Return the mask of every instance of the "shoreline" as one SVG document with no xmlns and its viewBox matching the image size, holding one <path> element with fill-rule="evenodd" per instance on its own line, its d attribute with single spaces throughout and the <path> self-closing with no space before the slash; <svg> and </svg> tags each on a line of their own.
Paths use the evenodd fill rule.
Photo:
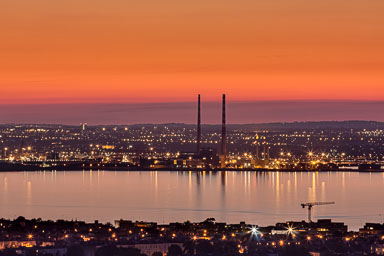
<svg viewBox="0 0 384 256">
<path fill-rule="evenodd" d="M 123 172 L 255 172 L 266 173 L 270 172 L 272 173 L 276 172 L 299 173 L 313 173 L 311 172 L 335 173 L 384 173 L 384 169 L 368 169 L 364 170 L 346 169 L 304 169 L 300 170 L 294 169 L 281 169 L 251 168 L 240 169 L 236 168 L 220 168 L 212 169 L 190 168 L 181 169 L 163 168 L 141 168 L 137 167 L 133 168 L 111 167 L 93 168 L 72 168 L 67 166 L 51 167 L 43 168 L 35 166 L 32 167 L 28 166 L 28 167 L 20 165 L 14 166 L 14 168 L 3 168 L 0 163 L 0 172 L 42 172 L 46 171 L 53 172 L 72 172 L 95 171 L 100 171 Z"/>
<path fill-rule="evenodd" d="M 316 172 L 346 172 L 377 173 L 384 173 L 384 168 L 377 168 L 378 166 L 374 164 L 364 165 L 365 164 L 350 166 L 352 168 L 346 168 L 349 166 L 345 166 L 342 168 L 330 168 L 308 169 L 304 169 L 284 168 L 280 169 L 274 168 L 218 168 L 184 168 L 162 167 L 157 168 L 141 166 L 134 166 L 124 163 L 97 163 L 74 161 L 76 162 L 50 162 L 46 163 L 44 162 L 28 163 L 0 161 L 0 172 L 24 172 L 47 171 L 100 171 L 139 172 L 165 171 L 172 172 L 221 172 L 225 171 L 238 172 L 295 172 L 299 173 Z"/>
</svg>

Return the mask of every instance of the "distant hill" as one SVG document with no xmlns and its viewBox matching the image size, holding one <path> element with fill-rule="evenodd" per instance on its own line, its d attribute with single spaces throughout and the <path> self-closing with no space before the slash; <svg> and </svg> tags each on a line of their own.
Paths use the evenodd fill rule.
<svg viewBox="0 0 384 256">
<path fill-rule="evenodd" d="M 228 130 L 275 130 L 298 129 L 370 129 L 368 130 L 377 129 L 384 129 L 384 122 L 368 121 L 351 120 L 349 121 L 329 121 L 307 122 L 282 122 L 270 123 L 248 124 L 227 124 Z M 92 127 L 127 127 L 133 129 L 139 129 L 144 127 L 149 128 L 153 128 L 157 127 L 162 128 L 166 127 L 184 129 L 182 128 L 191 129 L 196 128 L 196 124 L 172 123 L 165 123 L 163 124 L 144 124 L 122 125 L 105 125 L 89 126 Z M 81 126 L 53 124 L 0 124 L 0 127 L 10 127 L 25 126 L 51 128 L 59 127 L 66 128 L 76 128 Z M 202 128 L 208 131 L 220 129 L 221 125 L 219 124 L 213 125 L 202 124 Z"/>
</svg>

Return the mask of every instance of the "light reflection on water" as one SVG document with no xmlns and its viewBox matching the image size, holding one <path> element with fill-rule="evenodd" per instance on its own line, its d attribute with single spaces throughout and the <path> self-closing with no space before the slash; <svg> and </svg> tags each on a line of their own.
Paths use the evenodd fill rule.
<svg viewBox="0 0 384 256">
<path fill-rule="evenodd" d="M 0 173 L 1 186 L 0 191 L 0 217 L 13 218 L 21 215 L 29 218 L 38 217 L 45 219 L 79 219 L 89 221 L 99 220 L 105 222 L 121 218 L 136 220 L 156 221 L 160 223 L 186 220 L 200 221 L 213 216 L 216 220 L 231 223 L 243 221 L 253 224 L 265 225 L 287 220 L 304 220 L 307 215 L 306 210 L 301 208 L 300 204 L 309 201 L 335 201 L 336 205 L 315 206 L 313 210 L 313 218 L 329 218 L 347 223 L 351 229 L 356 229 L 366 222 L 384 222 L 384 173 L 330 172 L 320 173 L 316 172 L 302 173 L 278 172 L 171 172 L 165 171 L 135 172 L 86 171 L 70 172 L 10 172 Z"/>
</svg>

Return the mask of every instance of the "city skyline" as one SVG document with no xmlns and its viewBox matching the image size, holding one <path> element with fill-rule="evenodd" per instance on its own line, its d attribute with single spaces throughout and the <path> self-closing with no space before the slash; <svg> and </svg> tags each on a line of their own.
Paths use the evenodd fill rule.
<svg viewBox="0 0 384 256">
<path fill-rule="evenodd" d="M 208 256 L 254 256 L 384 255 L 384 86 L 384 0 L 378 0 L 208 0 L 0 0 L 0 256 Z"/>
</svg>

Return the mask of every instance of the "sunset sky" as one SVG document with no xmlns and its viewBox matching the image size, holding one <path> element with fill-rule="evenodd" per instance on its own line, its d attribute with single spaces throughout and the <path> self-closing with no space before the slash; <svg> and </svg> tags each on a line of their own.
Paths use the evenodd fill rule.
<svg viewBox="0 0 384 256">
<path fill-rule="evenodd" d="M 1 36 L 0 45 L 0 100 L 2 104 L 21 103 L 128 102 L 186 102 L 195 100 L 196 93 L 202 93 L 207 101 L 219 99 L 222 92 L 226 93 L 235 101 L 321 99 L 384 100 L 384 0 L 256 0 L 197 0 L 191 1 L 169 0 L 32 0 L 0 0 L 0 11 Z"/>
</svg>

